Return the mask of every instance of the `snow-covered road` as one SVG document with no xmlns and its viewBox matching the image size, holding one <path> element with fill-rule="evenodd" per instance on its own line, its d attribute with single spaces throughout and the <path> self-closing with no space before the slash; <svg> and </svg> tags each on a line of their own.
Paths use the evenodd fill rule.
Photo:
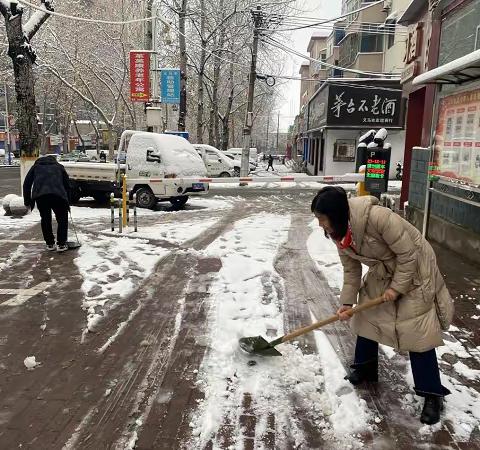
<svg viewBox="0 0 480 450">
<path fill-rule="evenodd" d="M 478 448 L 480 413 L 480 349 L 475 330 L 465 328 L 460 322 L 445 335 L 446 345 L 438 351 L 445 384 L 452 392 L 441 424 L 423 428 L 418 420 L 420 399 L 412 395 L 408 356 L 382 347 L 380 385 L 356 390 L 343 379 L 352 355 L 354 337 L 343 322 L 278 347 L 284 356 L 277 358 L 250 357 L 238 350 L 239 337 L 261 335 L 270 339 L 333 313 L 343 276 L 336 249 L 312 220 L 308 205 L 315 191 L 285 191 L 268 196 L 253 189 L 231 196 L 219 190 L 219 195 L 193 200 L 184 211 L 140 211 L 138 233 L 109 232 L 109 210 L 85 206 L 72 209 L 83 247 L 62 256 L 43 253 L 36 213 L 17 221 L 0 216 L 0 329 L 0 392 L 5 394 L 0 401 L 0 440 L 8 449 L 35 442 L 38 448 L 182 448 L 186 449 L 389 448 Z M 16 308 L 1 307 L 15 289 L 26 289 L 48 282 L 50 286 Z M 476 286 L 457 294 L 478 305 Z M 27 371 L 23 360 L 33 355 L 40 364 Z"/>
</svg>

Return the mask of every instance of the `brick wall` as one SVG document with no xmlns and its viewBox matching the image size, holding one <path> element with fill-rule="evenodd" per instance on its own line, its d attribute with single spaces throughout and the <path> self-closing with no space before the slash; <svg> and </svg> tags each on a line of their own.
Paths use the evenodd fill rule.
<svg viewBox="0 0 480 450">
<path fill-rule="evenodd" d="M 408 200 L 410 205 L 423 210 L 425 202 L 425 196 L 427 185 L 427 175 L 430 153 L 428 150 L 415 148 L 412 151 L 412 156 L 410 172 L 410 177 L 409 196 Z"/>
</svg>

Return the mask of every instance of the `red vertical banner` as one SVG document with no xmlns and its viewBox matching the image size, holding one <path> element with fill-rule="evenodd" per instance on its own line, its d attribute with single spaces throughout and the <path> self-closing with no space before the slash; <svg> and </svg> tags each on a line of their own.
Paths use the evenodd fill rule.
<svg viewBox="0 0 480 450">
<path fill-rule="evenodd" d="M 130 51 L 130 95 L 131 101 L 138 102 L 148 102 L 150 95 L 150 53 L 141 51 Z"/>
</svg>

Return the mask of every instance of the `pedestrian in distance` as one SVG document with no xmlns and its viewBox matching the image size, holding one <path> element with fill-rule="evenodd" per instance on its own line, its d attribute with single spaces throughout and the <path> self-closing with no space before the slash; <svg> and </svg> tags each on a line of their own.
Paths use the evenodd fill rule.
<svg viewBox="0 0 480 450">
<path fill-rule="evenodd" d="M 341 320 L 349 320 L 353 332 L 357 335 L 354 359 L 350 374 L 346 378 L 354 385 L 378 381 L 378 343 L 409 353 L 416 394 L 424 398 L 424 404 L 420 419 L 422 423 L 433 424 L 439 421 L 444 399 L 450 392 L 441 382 L 435 348 L 443 345 L 442 331 L 449 328 L 454 312 L 453 302 L 436 262 L 436 257 L 432 247 L 414 226 L 389 209 L 378 205 L 378 199 L 372 196 L 355 197 L 349 200 L 343 188 L 330 186 L 320 190 L 312 202 L 311 208 L 326 236 L 335 242 L 343 266 L 344 280 L 337 314 Z M 374 308 L 357 313 L 353 317 L 350 313 L 354 304 L 383 296 L 385 302 Z M 362 281 L 362 264 L 368 266 L 368 271 Z"/>
<path fill-rule="evenodd" d="M 69 177 L 64 167 L 57 160 L 54 156 L 47 156 L 38 158 L 27 174 L 24 181 L 23 188 L 24 205 L 32 209 L 37 205 L 41 218 L 41 227 L 47 250 L 61 252 L 68 250 L 67 240 L 68 232 L 69 194 L 70 190 Z M 55 238 L 52 229 L 52 211 L 54 212 L 57 223 L 57 240 L 55 246 Z"/>
<path fill-rule="evenodd" d="M 105 164 L 106 160 L 106 154 L 102 149 L 99 156 L 99 158 L 100 162 L 104 162 Z"/>
<path fill-rule="evenodd" d="M 268 157 L 268 164 L 266 172 L 267 170 L 268 172 L 271 167 L 272 171 L 274 171 L 273 164 L 273 160 L 274 160 L 272 155 L 270 154 Z"/>
</svg>

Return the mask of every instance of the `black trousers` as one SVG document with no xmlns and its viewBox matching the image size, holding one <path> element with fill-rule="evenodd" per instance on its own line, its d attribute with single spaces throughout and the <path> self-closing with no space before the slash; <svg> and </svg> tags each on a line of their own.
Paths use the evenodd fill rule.
<svg viewBox="0 0 480 450">
<path fill-rule="evenodd" d="M 424 352 L 409 352 L 410 360 L 415 386 L 415 391 L 417 395 L 422 396 L 428 395 L 445 396 L 451 392 L 441 384 L 440 374 L 435 349 Z M 355 364 L 361 364 L 378 359 L 378 343 L 365 337 L 358 336 L 355 351 Z"/>
<path fill-rule="evenodd" d="M 271 167 L 273 172 L 274 170 L 273 165 L 272 164 L 268 164 L 267 170 L 265 171 L 268 171 Z"/>
<path fill-rule="evenodd" d="M 66 245 L 68 233 L 68 216 L 69 206 L 67 202 L 59 196 L 53 195 L 45 195 L 36 199 L 36 203 L 41 217 L 41 226 L 44 239 L 47 245 L 51 245 L 55 244 L 55 240 L 52 228 L 52 211 L 54 212 L 57 223 L 57 245 Z"/>
</svg>

